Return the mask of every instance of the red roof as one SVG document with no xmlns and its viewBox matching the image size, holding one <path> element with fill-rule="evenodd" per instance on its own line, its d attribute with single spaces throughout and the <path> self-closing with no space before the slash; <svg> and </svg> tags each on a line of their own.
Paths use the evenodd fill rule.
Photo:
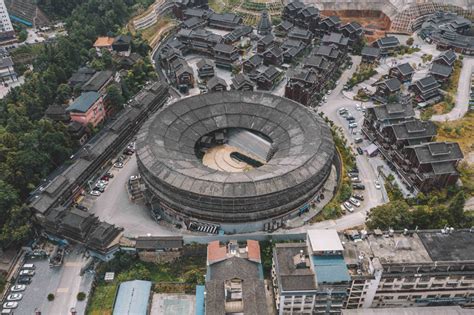
<svg viewBox="0 0 474 315">
<path fill-rule="evenodd" d="M 208 244 L 207 251 L 207 258 L 208 264 L 211 264 L 225 259 L 227 255 L 227 251 L 226 246 L 220 246 L 220 245 L 219 241 L 213 241 Z"/>
<path fill-rule="evenodd" d="M 254 240 L 247 240 L 248 256 L 248 260 L 256 262 L 261 263 L 260 249 L 259 242 Z"/>
</svg>

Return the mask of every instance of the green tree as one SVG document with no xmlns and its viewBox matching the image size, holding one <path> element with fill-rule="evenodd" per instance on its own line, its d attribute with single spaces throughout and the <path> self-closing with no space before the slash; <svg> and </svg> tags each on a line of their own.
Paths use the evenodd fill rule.
<svg viewBox="0 0 474 315">
<path fill-rule="evenodd" d="M 407 39 L 406 43 L 408 46 L 412 46 L 414 42 L 414 39 L 411 37 Z"/>
<path fill-rule="evenodd" d="M 19 42 L 23 42 L 26 41 L 27 37 L 28 37 L 28 33 L 26 29 L 23 28 L 19 31 L 18 36 L 18 40 Z"/>
<path fill-rule="evenodd" d="M 376 207 L 371 210 L 366 223 L 369 229 L 377 229 L 375 228 L 386 229 L 391 228 L 396 229 L 413 228 L 413 219 L 412 214 L 409 210 L 408 204 L 403 200 L 398 200 L 382 205 Z"/>
<path fill-rule="evenodd" d="M 447 213 L 449 217 L 448 220 L 449 224 L 455 227 L 462 227 L 464 226 L 466 222 L 466 218 L 464 213 L 465 197 L 464 192 L 460 190 L 453 199 L 449 205 L 447 209 Z"/>
<path fill-rule="evenodd" d="M 66 102 L 70 99 L 72 95 L 72 91 L 70 86 L 68 84 L 64 84 L 64 83 L 59 85 L 56 91 L 56 103 L 61 104 L 66 104 Z"/>
<path fill-rule="evenodd" d="M 110 103 L 114 109 L 118 110 L 122 108 L 125 101 L 125 98 L 124 98 L 120 89 L 117 85 L 110 85 L 107 89 L 107 98 Z"/>
</svg>

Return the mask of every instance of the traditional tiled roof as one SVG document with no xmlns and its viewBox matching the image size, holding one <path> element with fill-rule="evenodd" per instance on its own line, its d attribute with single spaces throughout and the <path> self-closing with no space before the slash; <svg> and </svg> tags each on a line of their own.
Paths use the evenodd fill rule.
<svg viewBox="0 0 474 315">
<path fill-rule="evenodd" d="M 407 147 L 414 150 L 420 164 L 431 163 L 435 163 L 451 161 L 457 161 L 463 159 L 463 154 L 460 148 L 458 143 L 452 142 L 433 142 Z"/>
<path fill-rule="evenodd" d="M 380 49 L 375 47 L 372 47 L 366 46 L 362 49 L 361 54 L 363 56 L 365 56 L 377 58 L 380 56 Z"/>
<path fill-rule="evenodd" d="M 430 71 L 431 74 L 437 75 L 443 77 L 449 77 L 451 74 L 453 70 L 452 67 L 448 66 L 442 64 L 434 63 L 431 68 Z"/>
</svg>

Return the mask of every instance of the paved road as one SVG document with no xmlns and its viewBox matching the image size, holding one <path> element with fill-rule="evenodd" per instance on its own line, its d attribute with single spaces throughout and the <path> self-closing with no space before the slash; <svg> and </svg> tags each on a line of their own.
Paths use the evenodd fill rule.
<svg viewBox="0 0 474 315">
<path fill-rule="evenodd" d="M 104 193 L 97 197 L 88 196 L 88 199 L 95 199 L 93 203 L 91 202 L 89 208 L 91 212 L 97 215 L 100 219 L 112 224 L 125 228 L 125 235 L 135 236 L 150 233 L 154 235 L 173 235 L 178 233 L 173 231 L 167 227 L 156 223 L 151 216 L 149 212 L 144 205 L 135 203 L 130 201 L 127 191 L 126 186 L 131 175 L 138 175 L 138 170 L 135 155 L 131 155 L 131 159 L 127 161 L 122 169 L 113 168 L 112 171 L 115 176 L 111 179 L 109 184 Z"/>
<path fill-rule="evenodd" d="M 441 115 L 433 115 L 431 120 L 440 122 L 447 121 L 456 120 L 461 118 L 465 115 L 468 110 L 470 97 L 471 79 L 471 75 L 474 70 L 474 58 L 465 56 L 463 60 L 463 65 L 460 76 L 456 98 L 456 102 L 455 106 L 449 113 Z"/>
</svg>

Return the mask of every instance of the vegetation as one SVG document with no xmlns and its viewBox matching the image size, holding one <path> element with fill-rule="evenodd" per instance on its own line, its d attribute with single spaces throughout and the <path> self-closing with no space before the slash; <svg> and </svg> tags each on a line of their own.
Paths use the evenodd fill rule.
<svg viewBox="0 0 474 315">
<path fill-rule="evenodd" d="M 99 279 L 93 293 L 90 296 L 90 304 L 88 308 L 87 314 L 111 314 L 114 300 L 118 287 L 121 282 L 135 279 L 152 281 L 156 284 L 154 290 L 160 292 L 165 292 L 169 293 L 174 292 L 182 287 L 193 290 L 197 284 L 203 284 L 206 271 L 205 255 L 196 257 L 182 257 L 172 263 L 165 263 L 155 264 L 141 261 L 135 256 L 120 252 L 114 259 L 101 265 L 98 271 Z M 105 272 L 115 272 L 115 278 L 113 282 L 107 283 L 103 280 Z"/>
<path fill-rule="evenodd" d="M 403 45 L 401 45 L 394 54 L 394 57 L 398 56 L 402 56 L 408 54 L 412 54 L 416 52 L 420 51 L 420 48 L 416 48 Z"/>
<path fill-rule="evenodd" d="M 359 65 L 356 71 L 348 81 L 346 86 L 350 89 L 351 89 L 356 85 L 368 79 L 377 74 L 377 71 L 375 70 L 373 65 L 370 65 L 363 64 Z"/>
<path fill-rule="evenodd" d="M 34 70 L 25 72 L 25 83 L 21 86 L 13 89 L 4 99 L 0 100 L 0 248 L 19 244 L 32 233 L 29 211 L 23 204 L 33 188 L 55 168 L 62 164 L 71 154 L 76 149 L 63 124 L 43 119 L 44 112 L 49 105 L 62 100 L 65 92 L 63 84 L 78 67 L 92 60 L 89 50 L 98 35 L 115 35 L 128 19 L 135 5 L 144 2 L 139 0 L 86 0 L 74 2 L 78 4 L 64 21 L 68 37 L 59 37 L 54 43 L 24 48 L 24 53 L 31 57 Z M 151 73 L 149 60 L 144 60 L 129 71 L 124 81 L 124 92 L 126 97 L 135 92 Z M 58 10 L 58 16 L 63 16 L 63 0 L 42 1 L 42 3 L 51 5 L 52 10 Z M 134 47 L 144 47 L 138 43 L 134 43 Z M 21 53 L 16 52 L 16 58 Z"/>
<path fill-rule="evenodd" d="M 340 127 L 336 127 L 332 121 L 329 121 L 326 117 L 326 121 L 331 125 L 331 129 L 338 154 L 340 155 L 342 161 L 341 182 L 336 193 L 332 199 L 322 210 L 318 215 L 313 218 L 312 223 L 336 218 L 342 215 L 341 203 L 348 200 L 352 193 L 352 187 L 350 179 L 348 175 L 348 170 L 353 169 L 356 165 L 354 156 L 350 146 L 342 134 L 342 131 Z"/>
<path fill-rule="evenodd" d="M 47 296 L 48 301 L 53 301 L 55 299 L 55 295 L 53 293 L 49 293 Z"/>
<path fill-rule="evenodd" d="M 387 178 L 385 186 L 390 199 L 389 203 L 375 207 L 371 211 L 367 219 L 366 224 L 369 229 L 386 229 L 390 228 L 398 230 L 406 228 L 409 229 L 435 229 L 442 228 L 446 226 L 458 228 L 470 228 L 474 222 L 474 216 L 470 213 L 464 212 L 464 206 L 466 198 L 465 190 L 454 187 L 452 187 L 439 191 L 434 191 L 429 194 L 419 193 L 416 198 L 405 199 L 394 181 Z"/>
<path fill-rule="evenodd" d="M 86 297 L 86 293 L 82 292 L 79 292 L 77 295 L 77 300 L 80 301 L 84 301 Z"/>
<path fill-rule="evenodd" d="M 411 46 L 413 45 L 414 41 L 413 37 L 409 37 L 406 42 L 406 45 Z"/>
</svg>

